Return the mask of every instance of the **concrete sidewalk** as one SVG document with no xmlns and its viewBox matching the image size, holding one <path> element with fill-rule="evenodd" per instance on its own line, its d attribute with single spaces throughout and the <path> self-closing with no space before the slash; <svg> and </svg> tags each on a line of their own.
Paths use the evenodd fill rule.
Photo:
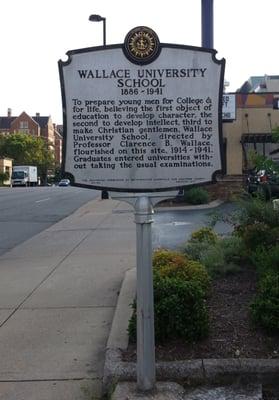
<svg viewBox="0 0 279 400">
<path fill-rule="evenodd" d="M 0 257 L 0 400 L 60 400 L 99 399 L 101 392 L 105 350 L 122 281 L 126 271 L 134 267 L 136 262 L 136 231 L 132 209 L 128 204 L 118 201 L 97 199 L 85 205 L 73 214 Z"/>
</svg>

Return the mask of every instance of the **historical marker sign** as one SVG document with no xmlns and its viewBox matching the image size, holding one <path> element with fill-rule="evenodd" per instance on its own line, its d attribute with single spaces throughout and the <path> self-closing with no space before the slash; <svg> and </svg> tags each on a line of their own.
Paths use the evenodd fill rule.
<svg viewBox="0 0 279 400">
<path fill-rule="evenodd" d="M 157 36 L 152 30 L 145 27 L 138 27 L 129 32 L 123 44 L 68 51 L 68 62 L 59 61 L 64 115 L 64 171 L 73 174 L 75 185 L 109 190 L 139 192 L 172 189 L 191 184 L 199 184 L 212 181 L 215 173 L 222 169 L 221 139 L 223 78 L 225 61 L 216 59 L 214 50 L 171 44 L 160 44 Z"/>
</svg>

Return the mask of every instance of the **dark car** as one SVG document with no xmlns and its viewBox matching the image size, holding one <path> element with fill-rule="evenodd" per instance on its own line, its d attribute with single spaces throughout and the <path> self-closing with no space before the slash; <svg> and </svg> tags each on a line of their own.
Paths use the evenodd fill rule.
<svg viewBox="0 0 279 400">
<path fill-rule="evenodd" d="M 251 194 L 258 194 L 262 196 L 267 200 L 269 200 L 273 197 L 279 196 L 279 173 L 275 171 L 271 170 L 261 170 L 255 171 L 250 173 L 247 180 L 247 191 Z"/>
<path fill-rule="evenodd" d="M 70 180 L 68 179 L 62 179 L 58 184 L 58 186 L 70 186 Z"/>
</svg>

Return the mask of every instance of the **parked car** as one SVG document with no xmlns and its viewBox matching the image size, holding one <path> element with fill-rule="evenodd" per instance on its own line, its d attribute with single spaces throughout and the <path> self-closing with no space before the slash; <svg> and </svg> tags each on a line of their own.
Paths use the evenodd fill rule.
<svg viewBox="0 0 279 400">
<path fill-rule="evenodd" d="M 70 180 L 68 179 L 63 179 L 59 181 L 58 186 L 70 186 Z"/>
<path fill-rule="evenodd" d="M 250 173 L 247 179 L 247 189 L 248 193 L 253 194 L 258 194 L 262 196 L 267 200 L 269 200 L 273 197 L 279 196 L 279 173 L 275 171 L 271 170 L 270 171 L 266 170 L 255 171 Z"/>
</svg>

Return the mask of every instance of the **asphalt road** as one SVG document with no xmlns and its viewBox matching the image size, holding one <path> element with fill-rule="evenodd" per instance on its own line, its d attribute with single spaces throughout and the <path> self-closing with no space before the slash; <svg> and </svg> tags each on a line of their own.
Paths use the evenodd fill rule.
<svg viewBox="0 0 279 400">
<path fill-rule="evenodd" d="M 5 252 L 36 234 L 47 228 L 61 219 L 67 216 L 87 202 L 97 197 L 100 197 L 100 192 L 95 190 L 85 189 L 74 187 L 45 187 L 23 188 L 0 188 L 0 255 L 4 254 Z"/>
<path fill-rule="evenodd" d="M 0 188 L 0 255 L 22 242 L 28 239 L 69 215 L 84 204 L 93 199 L 101 196 L 99 191 L 74 187 L 36 187 L 34 188 Z M 208 224 L 211 212 L 219 212 L 225 214 L 231 211 L 233 206 L 230 204 L 224 204 L 216 208 L 200 210 L 167 211 L 155 212 L 152 227 L 152 242 L 153 248 L 165 247 L 173 249 L 178 248 L 186 242 L 192 232 L 197 229 Z M 225 234 L 231 231 L 231 227 L 223 223 L 218 223 L 215 228 L 218 233 Z"/>
<path fill-rule="evenodd" d="M 204 226 L 209 226 L 209 222 L 212 221 L 212 214 L 217 213 L 223 215 L 227 215 L 235 209 L 235 205 L 229 203 L 225 203 L 215 208 L 183 210 L 175 211 L 174 207 L 172 211 L 166 211 L 162 210 L 154 213 L 154 222 L 152 225 L 152 236 L 153 248 L 165 247 L 171 249 L 177 249 L 182 246 L 189 238 L 192 232 Z M 218 222 L 214 228 L 216 232 L 222 235 L 226 235 L 232 231 L 232 227 L 226 223 Z"/>
</svg>

